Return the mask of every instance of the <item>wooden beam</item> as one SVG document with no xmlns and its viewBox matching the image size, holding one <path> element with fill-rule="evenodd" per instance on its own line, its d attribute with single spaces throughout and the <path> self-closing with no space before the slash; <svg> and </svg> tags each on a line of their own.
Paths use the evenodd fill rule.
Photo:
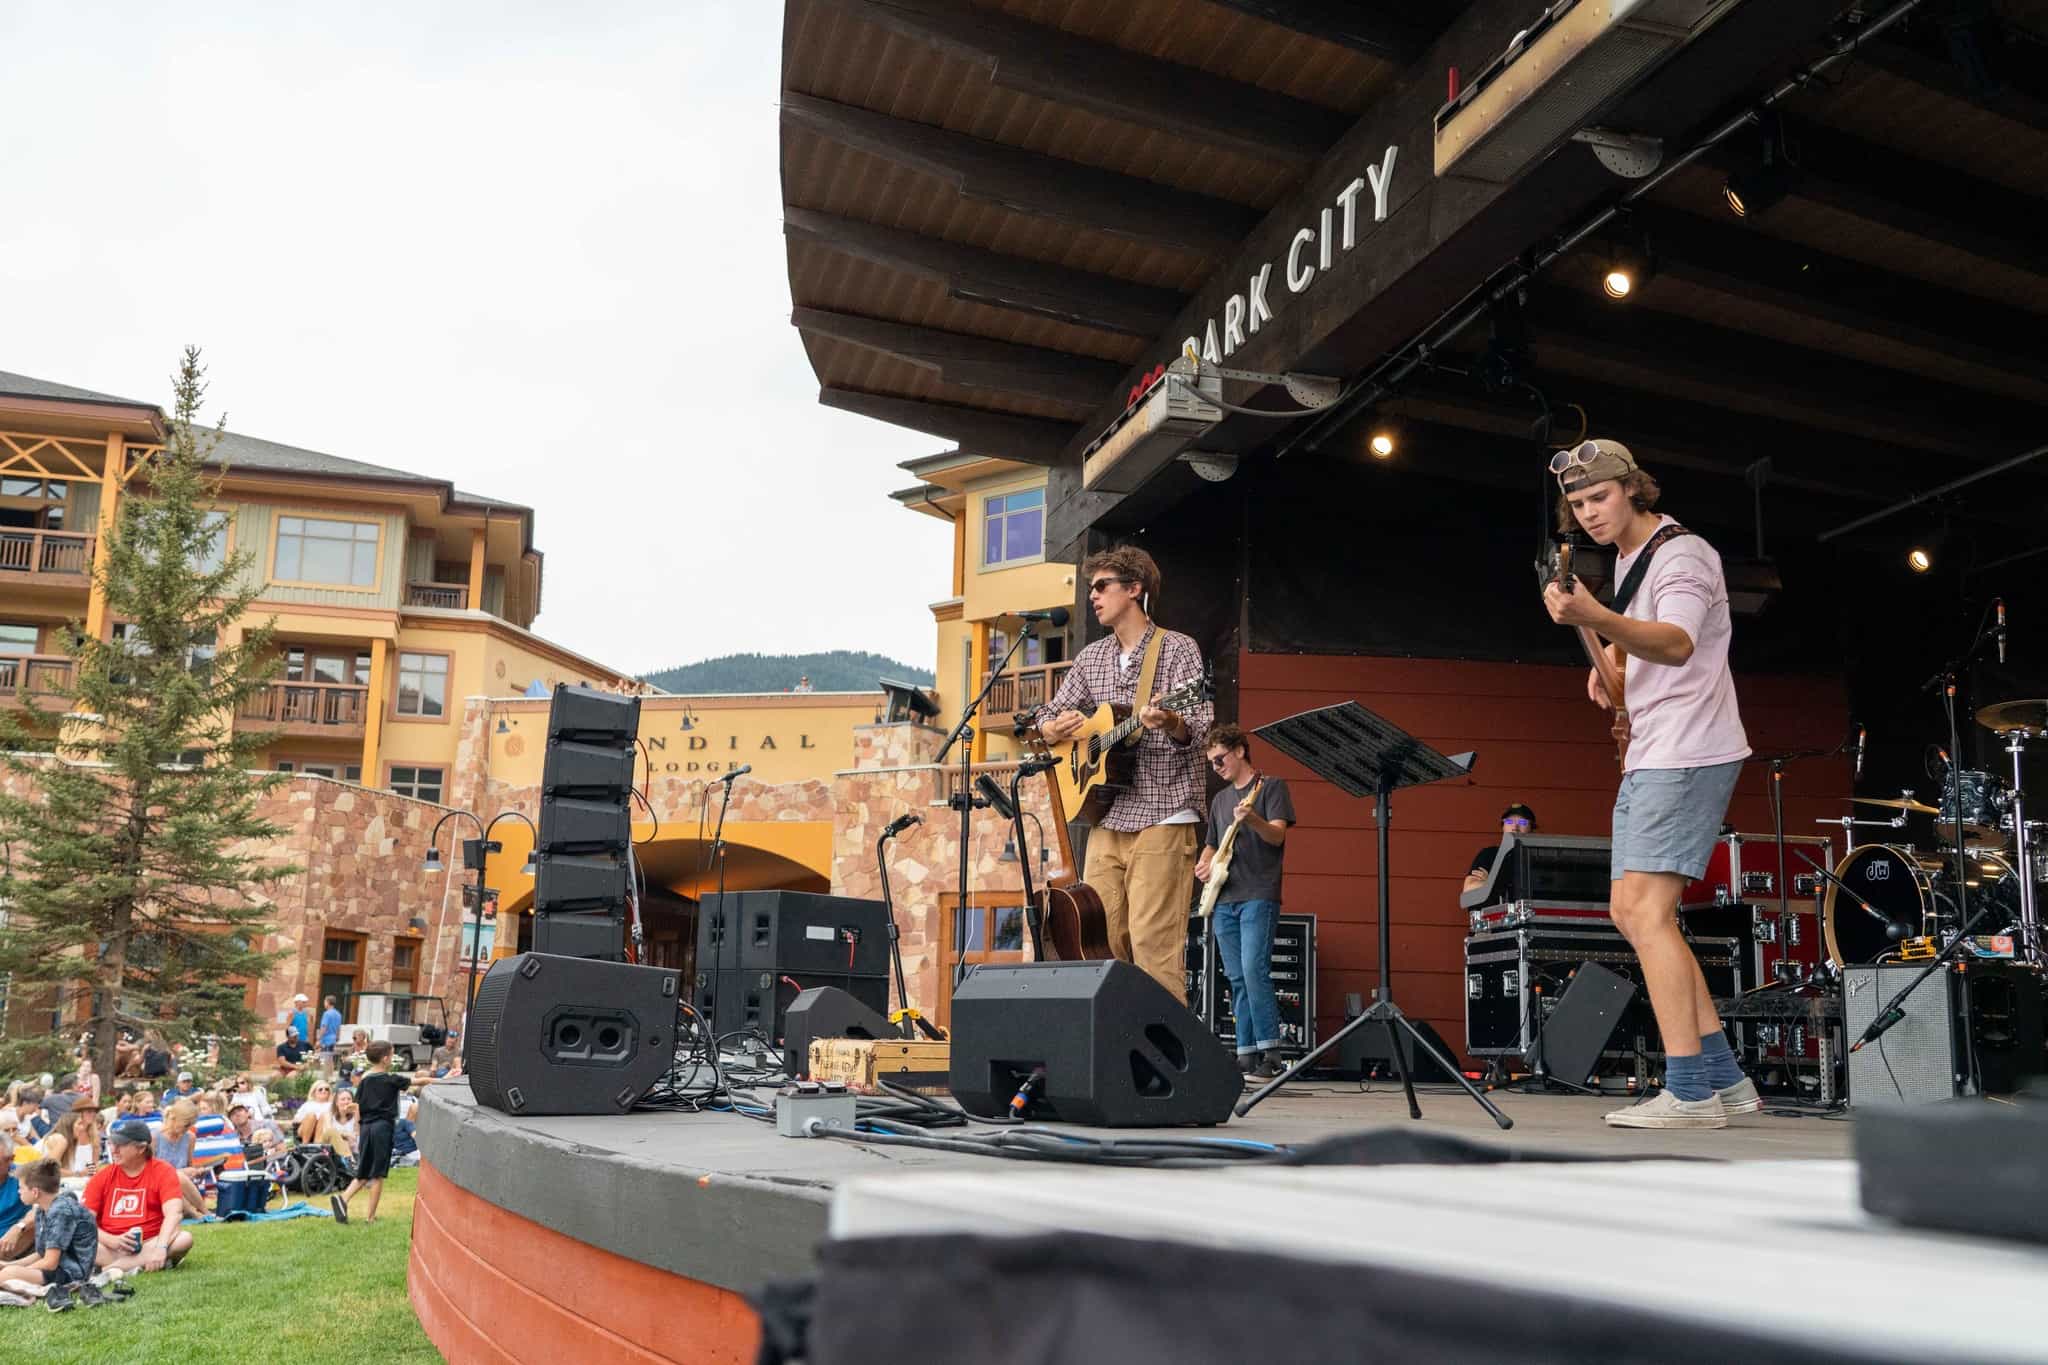
<svg viewBox="0 0 2048 1365">
<path fill-rule="evenodd" d="M 1080 420 L 1125 380 L 1127 369 L 1115 362 L 899 322 L 801 306 L 792 309 L 791 322 L 807 334 L 829 337 L 902 360 L 930 372 L 947 384 L 1050 399 L 1076 409 L 1074 419 Z"/>
<path fill-rule="evenodd" d="M 993 85 L 1256 159 L 1309 166 L 1342 135 L 1352 121 L 1344 114 L 1262 88 L 987 9 L 967 9 L 954 0 L 824 0 L 835 8 L 985 68 Z"/>
<path fill-rule="evenodd" d="M 1955 390 L 1943 382 L 1643 308 L 1615 306 L 1570 289 L 1547 284 L 1530 289 L 1527 317 L 1538 367 L 1551 372 L 1656 376 L 1653 381 L 1616 381 L 1713 403 L 1760 417 L 1784 417 L 1814 428 L 1931 451 L 1973 461 L 2018 439 L 2034 424 L 2038 408 L 1976 393 L 1959 402 Z"/>
<path fill-rule="evenodd" d="M 1177 292 L 1056 265 L 1003 254 L 916 233 L 798 207 L 785 208 L 785 233 L 818 243 L 835 251 L 943 285 L 950 298 L 1011 310 L 1079 326 L 1150 340 L 1168 327 L 1186 299 Z"/>
<path fill-rule="evenodd" d="M 1261 216 L 1256 210 L 1201 195 L 793 91 L 785 91 L 782 106 L 783 119 L 844 145 L 951 184 L 962 197 L 1083 228 L 1218 259 L 1235 249 Z"/>
<path fill-rule="evenodd" d="M 1791 195 L 1870 223 L 1917 236 L 2033 275 L 2048 274 L 2048 264 L 2034 229 L 2048 213 L 2048 201 L 1936 162 L 1927 161 L 1811 122 L 1787 121 L 1787 135 L 1801 172 Z M 1718 148 L 1706 159 L 1726 173 L 1754 165 L 1753 145 L 1746 139 Z"/>
<path fill-rule="evenodd" d="M 1037 466 L 1052 466 L 1077 429 L 1071 424 L 1001 413 L 959 405 L 928 402 L 827 386 L 820 391 L 821 404 L 955 441 L 968 451 Z"/>
<path fill-rule="evenodd" d="M 1974 295 L 1965 295 L 1888 270 L 1829 255 L 1819 249 L 1693 215 L 1651 209 L 1641 213 L 1660 274 L 1727 297 L 1799 313 L 1821 322 L 1948 356 L 1988 372 L 2037 383 L 2048 383 L 2048 346 L 2042 342 L 2038 315 Z"/>
<path fill-rule="evenodd" d="M 1213 4 L 1402 66 L 1421 55 L 1431 41 L 1454 16 L 1459 7 L 1436 0 L 1421 4 L 1360 3 L 1356 0 L 1209 0 Z M 1418 10 L 1435 11 L 1427 15 L 1417 15 Z"/>
<path fill-rule="evenodd" d="M 2038 63 L 2044 53 L 2042 40 L 2022 32 L 1984 33 L 1982 54 L 1994 90 L 1988 93 L 1974 88 L 1964 70 L 1945 54 L 1937 55 L 1930 44 L 1896 27 L 1881 41 L 1867 44 L 1858 55 L 1858 61 L 1927 90 L 1977 106 L 2037 132 L 2048 132 L 2048 81 L 2043 81 Z"/>
</svg>

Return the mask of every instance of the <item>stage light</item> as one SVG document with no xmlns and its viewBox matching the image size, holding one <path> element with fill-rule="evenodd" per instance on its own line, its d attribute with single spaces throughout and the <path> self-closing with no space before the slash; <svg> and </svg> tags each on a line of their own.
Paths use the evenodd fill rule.
<svg viewBox="0 0 2048 1365">
<path fill-rule="evenodd" d="M 1784 199 L 1792 190 L 1798 177 L 1798 171 L 1787 154 L 1782 127 L 1777 119 L 1767 117 L 1762 126 L 1762 144 L 1760 158 L 1756 167 L 1731 173 L 1724 182 L 1723 193 L 1727 205 L 1736 216 L 1746 218 L 1762 215 Z"/>
<path fill-rule="evenodd" d="M 1384 460 L 1390 458 L 1395 452 L 1397 445 L 1395 437 L 1390 429 L 1381 428 L 1374 431 L 1370 438 L 1369 449 L 1375 458 Z"/>
<path fill-rule="evenodd" d="M 1625 300 L 1632 294 L 1635 286 L 1635 274 L 1626 264 L 1615 263 L 1610 265 L 1603 276 L 1602 283 L 1603 291 L 1610 299 Z"/>
<path fill-rule="evenodd" d="M 1914 546 L 1907 553 L 1907 565 L 1913 572 L 1923 574 L 1929 572 L 1933 566 L 1933 558 L 1930 550 L 1922 546 Z"/>
</svg>

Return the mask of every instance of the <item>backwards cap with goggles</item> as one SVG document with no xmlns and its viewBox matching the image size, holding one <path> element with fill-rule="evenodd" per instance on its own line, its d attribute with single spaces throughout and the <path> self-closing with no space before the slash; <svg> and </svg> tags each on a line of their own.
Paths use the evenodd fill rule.
<svg viewBox="0 0 2048 1365">
<path fill-rule="evenodd" d="M 1554 453 L 1549 463 L 1549 471 L 1556 476 L 1561 492 L 1570 494 L 1600 482 L 1623 479 L 1639 469 L 1627 447 L 1615 440 L 1593 439 Z"/>
</svg>

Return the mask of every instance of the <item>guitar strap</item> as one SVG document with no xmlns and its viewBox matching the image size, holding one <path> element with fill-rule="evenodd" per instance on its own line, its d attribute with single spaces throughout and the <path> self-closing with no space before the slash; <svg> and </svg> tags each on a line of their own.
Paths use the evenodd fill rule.
<svg viewBox="0 0 2048 1365">
<path fill-rule="evenodd" d="M 1153 686 L 1165 631 L 1155 623 L 1144 650 L 1132 703 L 1133 713 L 1150 702 L 1153 696 Z"/>
<path fill-rule="evenodd" d="M 1657 548 L 1669 540 L 1693 534 L 1684 527 L 1674 523 L 1660 529 L 1650 538 L 1617 591 L 1612 606 L 1613 611 L 1624 614 L 1643 581 Z"/>
</svg>

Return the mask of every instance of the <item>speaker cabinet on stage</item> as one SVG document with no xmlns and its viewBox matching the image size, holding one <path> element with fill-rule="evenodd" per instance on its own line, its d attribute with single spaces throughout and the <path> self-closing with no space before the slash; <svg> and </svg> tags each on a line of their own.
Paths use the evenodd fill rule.
<svg viewBox="0 0 2048 1365">
<path fill-rule="evenodd" d="M 1368 1023 L 1344 1038 L 1339 1053 L 1339 1072 L 1365 1079 L 1399 1079 L 1385 1029 Z M 1450 1082 L 1454 1079 L 1423 1050 L 1417 1047 L 1414 1037 L 1403 1030 L 1397 1030 L 1401 1049 L 1401 1058 L 1412 1081 L 1419 1083 Z M 1416 1018 L 1409 1021 L 1446 1058 L 1456 1062 L 1457 1054 L 1427 1020 Z"/>
<path fill-rule="evenodd" d="M 1233 1055 L 1197 1017 L 1142 971 L 1128 963 L 1112 960 L 978 966 L 955 990 L 951 1004 L 950 1089 L 969 1113 L 989 1117 L 1003 1115 L 1020 1087 L 1042 1070 L 1044 1079 L 1034 1089 L 1033 1116 L 1106 1128 L 1223 1123 L 1243 1088 Z"/>
<path fill-rule="evenodd" d="M 1536 1068 L 1570 1085 L 1585 1086 L 1599 1067 L 1602 1054 L 1636 994 L 1636 984 L 1596 962 L 1586 961 L 1575 971 L 1553 1010 L 1544 1018 L 1531 1062 Z"/>
<path fill-rule="evenodd" d="M 479 1103 L 504 1112 L 520 1114 L 598 1114 L 628 1111 L 673 1064 L 677 1032 L 679 975 L 672 970 L 525 952 L 494 963 L 479 986 L 469 1014 L 463 1068 Z"/>
<path fill-rule="evenodd" d="M 699 906 L 697 964 L 700 970 L 762 969 L 790 976 L 804 987 L 844 983 L 844 978 L 882 978 L 888 975 L 887 908 L 883 901 L 788 891 L 772 890 L 706 895 Z"/>
<path fill-rule="evenodd" d="M 783 1042 L 789 1029 L 788 1012 L 801 995 L 811 994 L 772 969 L 711 970 L 699 968 L 690 1002 L 702 1018 L 709 1021 L 715 1036 L 752 1032 L 778 1046 Z M 872 1014 L 886 1016 L 888 988 L 887 977 L 838 978 L 833 988 Z"/>
<path fill-rule="evenodd" d="M 786 1072 L 793 1078 L 807 1078 L 810 1074 L 810 1047 L 813 1040 L 835 1038 L 894 1039 L 902 1036 L 883 1013 L 838 987 L 806 988 L 788 1007 L 784 1018 L 783 1047 Z"/>
<path fill-rule="evenodd" d="M 1848 1056 L 1848 1100 L 1855 1108 L 1930 1103 L 1977 1091 L 1992 1094 L 2011 1094 L 2048 1066 L 2044 1045 L 2042 985 L 2038 974 L 2007 961 L 1970 961 L 1963 972 L 1940 970 L 1909 994 L 1903 1008 L 1905 1017 L 1873 1042 Z M 1922 973 L 1925 963 L 1847 967 L 1842 976 L 1845 1037 L 1852 1045 L 1891 999 Z"/>
<path fill-rule="evenodd" d="M 550 710 L 535 854 L 534 944 L 542 953 L 618 960 L 623 959 L 625 907 L 629 892 L 630 802 L 640 699 L 579 685 L 558 685 Z"/>
</svg>

